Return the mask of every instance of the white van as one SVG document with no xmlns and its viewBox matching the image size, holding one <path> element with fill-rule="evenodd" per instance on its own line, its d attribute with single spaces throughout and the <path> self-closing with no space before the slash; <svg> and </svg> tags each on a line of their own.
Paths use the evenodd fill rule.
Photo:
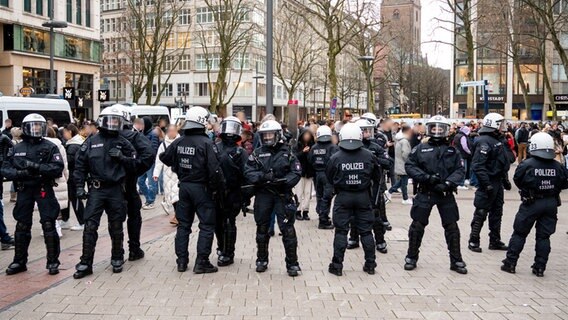
<svg viewBox="0 0 568 320">
<path fill-rule="evenodd" d="M 166 119 L 168 125 L 171 121 L 168 107 L 162 106 L 140 105 L 134 104 L 131 106 L 126 106 L 129 108 L 131 117 L 137 118 L 150 117 L 154 125 L 157 125 L 161 119 Z"/>
<path fill-rule="evenodd" d="M 21 127 L 21 124 L 24 117 L 31 113 L 38 113 L 47 119 L 49 118 L 53 120 L 53 123 L 61 127 L 74 122 L 70 106 L 68 102 L 62 99 L 48 98 L 16 97 L 6 96 L 0 96 L 0 122 L 4 130 L 4 120 L 11 119 L 13 127 Z"/>
</svg>

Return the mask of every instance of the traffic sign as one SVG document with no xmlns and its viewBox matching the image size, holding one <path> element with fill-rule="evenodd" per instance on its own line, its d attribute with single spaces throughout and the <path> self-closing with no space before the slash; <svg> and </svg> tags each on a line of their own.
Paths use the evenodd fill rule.
<svg viewBox="0 0 568 320">
<path fill-rule="evenodd" d="M 485 86 L 485 80 L 480 80 L 482 81 L 471 81 L 461 82 L 460 85 L 462 87 L 472 87 L 481 86 Z"/>
</svg>

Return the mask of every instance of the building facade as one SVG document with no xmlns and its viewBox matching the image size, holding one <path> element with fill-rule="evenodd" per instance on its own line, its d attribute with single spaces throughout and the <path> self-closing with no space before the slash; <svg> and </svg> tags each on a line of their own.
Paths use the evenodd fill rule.
<svg viewBox="0 0 568 320">
<path fill-rule="evenodd" d="M 55 93 L 64 97 L 64 87 L 68 93 L 67 97 L 75 117 L 79 119 L 91 119 L 99 113 L 99 104 L 97 100 L 100 78 L 100 58 L 101 54 L 99 26 L 99 0 L 68 0 L 64 1 L 44 0 L 0 0 L 0 91 L 5 95 L 19 96 L 26 95 L 44 95 L 50 93 L 50 30 L 41 26 L 52 17 L 54 21 L 63 21 L 68 23 L 68 27 L 63 29 L 55 29 L 54 44 Z"/>
</svg>

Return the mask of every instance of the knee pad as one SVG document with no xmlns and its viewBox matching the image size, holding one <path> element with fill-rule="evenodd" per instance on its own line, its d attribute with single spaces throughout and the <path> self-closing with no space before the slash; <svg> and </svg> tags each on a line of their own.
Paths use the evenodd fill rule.
<svg viewBox="0 0 568 320">
<path fill-rule="evenodd" d="M 88 221 L 90 220 L 86 221 L 84 227 L 84 231 L 89 232 L 96 232 L 98 229 L 98 224 L 92 221 Z"/>
<path fill-rule="evenodd" d="M 55 221 L 49 220 L 51 221 L 46 221 L 42 223 L 42 229 L 44 232 L 45 233 L 49 233 L 54 232 L 56 228 L 55 227 Z"/>
<path fill-rule="evenodd" d="M 550 235 L 549 234 L 545 234 L 541 232 L 536 232 L 535 239 L 538 241 L 546 240 L 550 239 Z"/>
<path fill-rule="evenodd" d="M 474 219 L 478 218 L 484 220 L 486 219 L 488 214 L 488 210 L 484 209 L 482 209 L 476 208 L 475 212 L 474 213 Z"/>
<path fill-rule="evenodd" d="M 269 237 L 268 232 L 268 226 L 257 226 L 256 241 L 259 242 L 267 242 Z"/>
<path fill-rule="evenodd" d="M 294 227 L 292 226 L 288 226 L 282 230 L 283 236 L 283 237 L 292 238 L 296 238 L 296 232 Z"/>
<path fill-rule="evenodd" d="M 21 223 L 23 222 L 17 222 L 16 227 L 16 232 L 30 232 L 32 227 L 31 224 Z"/>
<path fill-rule="evenodd" d="M 449 232 L 454 232 L 458 231 L 459 233 L 459 228 L 457 223 L 455 222 L 453 223 L 447 224 L 443 226 L 446 231 Z"/>
<path fill-rule="evenodd" d="M 413 231 L 424 232 L 426 226 L 422 223 L 416 220 L 414 220 L 410 226 L 409 231 Z"/>
</svg>

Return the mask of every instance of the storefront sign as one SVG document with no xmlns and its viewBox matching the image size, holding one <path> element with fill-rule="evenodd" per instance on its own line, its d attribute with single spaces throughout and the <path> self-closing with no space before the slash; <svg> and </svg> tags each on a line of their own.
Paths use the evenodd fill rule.
<svg viewBox="0 0 568 320">
<path fill-rule="evenodd" d="M 110 91 L 108 90 L 99 90 L 98 93 L 98 101 L 101 102 L 105 102 L 109 101 L 110 97 Z"/>
<path fill-rule="evenodd" d="M 22 87 L 19 91 L 22 96 L 24 97 L 28 97 L 32 94 L 34 93 L 34 89 L 31 87 Z"/>
<path fill-rule="evenodd" d="M 554 95 L 554 101 L 557 103 L 568 103 L 568 94 L 564 94 L 560 95 Z"/>
<path fill-rule="evenodd" d="M 75 98 L 75 88 L 71 87 L 64 87 L 63 90 L 63 96 L 65 100 L 74 100 Z"/>
<path fill-rule="evenodd" d="M 505 102 L 505 96 L 491 96 L 491 94 L 488 98 L 489 103 L 495 102 L 499 102 L 500 103 Z M 479 101 L 482 102 L 484 101 L 484 97 L 483 96 L 479 96 Z"/>
</svg>

